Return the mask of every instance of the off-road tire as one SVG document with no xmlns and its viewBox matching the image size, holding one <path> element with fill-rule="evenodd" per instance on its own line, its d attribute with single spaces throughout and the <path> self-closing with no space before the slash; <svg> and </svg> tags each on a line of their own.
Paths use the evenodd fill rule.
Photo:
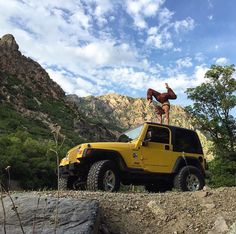
<svg viewBox="0 0 236 234">
<path fill-rule="evenodd" d="M 200 190 L 204 187 L 205 183 L 204 177 L 201 172 L 197 167 L 193 166 L 186 166 L 182 168 L 181 169 L 175 177 L 174 180 L 174 186 L 177 190 L 184 191 L 193 191 Z M 197 189 L 189 189 L 188 185 L 188 181 L 187 181 L 189 176 L 193 176 L 198 181 L 197 184 L 199 185 L 193 186 Z"/>
<path fill-rule="evenodd" d="M 172 190 L 173 185 L 171 185 L 173 184 L 167 181 L 159 181 L 159 182 L 147 184 L 145 186 L 145 190 L 148 192 L 152 193 L 156 193 L 160 192 L 160 193 Z"/>
<path fill-rule="evenodd" d="M 114 162 L 109 160 L 103 160 L 101 161 L 95 162 L 91 167 L 88 174 L 87 181 L 87 189 L 91 191 L 97 191 L 99 190 L 106 191 L 105 187 L 103 183 L 105 175 L 107 171 L 111 171 L 114 173 L 115 179 L 114 187 L 110 190 L 107 190 L 111 192 L 117 191 L 119 190 L 120 184 L 119 172 Z"/>
<path fill-rule="evenodd" d="M 59 180 L 59 189 L 64 190 L 72 190 L 74 189 L 74 185 L 73 187 L 75 180 L 76 182 L 76 177 L 74 176 L 70 176 L 67 178 L 60 177 Z"/>
<path fill-rule="evenodd" d="M 60 177 L 58 183 L 60 191 L 61 190 L 67 190 L 67 179 L 62 177 Z"/>
</svg>

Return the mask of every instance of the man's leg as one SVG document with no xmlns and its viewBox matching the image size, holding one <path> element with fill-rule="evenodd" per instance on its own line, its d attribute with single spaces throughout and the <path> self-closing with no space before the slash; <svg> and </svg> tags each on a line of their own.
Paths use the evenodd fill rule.
<svg viewBox="0 0 236 234">
<path fill-rule="evenodd" d="M 174 92 L 168 85 L 169 84 L 165 83 L 167 89 L 167 93 L 166 93 L 168 97 L 168 99 L 176 99 L 177 97 L 177 96 Z"/>
<path fill-rule="evenodd" d="M 162 124 L 162 116 L 165 112 L 163 110 L 160 106 L 156 106 L 156 110 L 158 122 L 161 124 Z"/>
<path fill-rule="evenodd" d="M 157 114 L 157 117 L 158 123 L 162 124 L 162 114 Z"/>
<path fill-rule="evenodd" d="M 166 119 L 166 121 L 165 121 L 168 126 L 169 124 L 169 114 L 170 106 L 169 105 L 166 105 L 162 106 L 162 108 L 163 112 L 164 111 Z"/>
<path fill-rule="evenodd" d="M 152 103 L 153 97 L 154 96 L 157 101 L 158 94 L 159 96 L 160 94 L 160 93 L 150 88 L 147 90 L 147 99 L 150 105 L 151 101 Z"/>
</svg>

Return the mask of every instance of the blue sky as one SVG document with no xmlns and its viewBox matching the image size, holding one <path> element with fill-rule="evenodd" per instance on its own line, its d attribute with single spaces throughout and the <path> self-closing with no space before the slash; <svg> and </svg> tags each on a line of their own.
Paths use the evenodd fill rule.
<svg viewBox="0 0 236 234">
<path fill-rule="evenodd" d="M 125 0 L 47 0 L 38 1 L 34 0 L 0 0 L 0 36 L 9 33 L 14 35 L 23 54 L 32 58 L 40 63 L 47 71 L 52 79 L 60 85 L 66 93 L 81 96 L 115 93 L 136 97 L 145 97 L 148 87 L 165 92 L 164 83 L 168 82 L 178 95 L 178 99 L 172 102 L 175 104 L 185 105 L 189 103 L 184 92 L 188 87 L 194 87 L 204 82 L 204 75 L 211 64 L 225 65 L 230 64 L 235 64 L 236 56 L 236 16 L 235 12 L 236 4 L 235 0 Z"/>
</svg>

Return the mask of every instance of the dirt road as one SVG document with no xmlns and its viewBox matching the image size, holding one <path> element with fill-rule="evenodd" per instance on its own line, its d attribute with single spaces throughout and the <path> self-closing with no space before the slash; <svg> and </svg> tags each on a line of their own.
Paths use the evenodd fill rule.
<svg viewBox="0 0 236 234">
<path fill-rule="evenodd" d="M 185 233 L 189 234 L 194 233 L 205 233 L 210 234 L 225 233 L 236 234 L 236 188 L 231 188 L 207 189 L 206 191 L 192 192 L 186 192 L 150 193 L 112 193 L 96 192 L 74 191 L 62 191 L 61 196 L 65 197 L 84 198 L 97 199 L 100 203 L 102 219 L 100 233 L 115 233 L 146 234 L 153 233 L 166 234 L 170 233 L 174 234 Z"/>
</svg>

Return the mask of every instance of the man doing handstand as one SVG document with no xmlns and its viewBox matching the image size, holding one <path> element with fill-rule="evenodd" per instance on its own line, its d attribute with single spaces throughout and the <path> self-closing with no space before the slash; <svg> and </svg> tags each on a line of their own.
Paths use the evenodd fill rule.
<svg viewBox="0 0 236 234">
<path fill-rule="evenodd" d="M 159 122 L 160 123 L 162 124 L 162 115 L 165 114 L 166 118 L 166 124 L 169 125 L 169 116 L 170 104 L 169 99 L 176 99 L 177 97 L 173 90 L 169 87 L 167 83 L 165 83 L 166 89 L 167 87 L 167 92 L 165 93 L 160 93 L 154 90 L 149 88 L 147 91 L 147 99 L 149 103 L 150 104 L 153 100 L 153 96 L 154 96 L 156 100 L 162 104 L 162 106 L 156 106 L 156 111 Z"/>
</svg>

